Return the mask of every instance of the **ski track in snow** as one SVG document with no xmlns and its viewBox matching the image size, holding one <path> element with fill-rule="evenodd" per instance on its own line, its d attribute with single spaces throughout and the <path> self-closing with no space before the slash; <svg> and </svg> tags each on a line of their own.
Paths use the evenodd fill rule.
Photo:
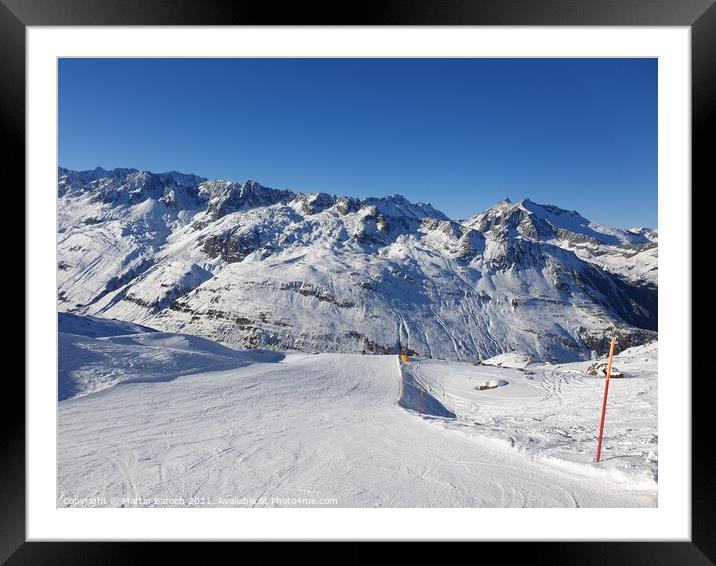
<svg viewBox="0 0 716 566">
<path fill-rule="evenodd" d="M 605 444 L 607 458 L 616 458 L 603 471 L 577 457 L 571 462 L 563 453 L 566 446 L 547 441 L 536 456 L 527 448 L 529 434 L 573 435 L 577 447 L 591 450 L 601 380 L 588 380 L 553 367 L 529 376 L 515 370 L 433 360 L 412 361 L 401 368 L 426 387 L 426 392 L 458 415 L 453 419 L 420 415 L 397 404 L 403 393 L 403 376 L 396 356 L 369 356 L 338 354 L 288 354 L 284 360 L 249 364 L 219 371 L 204 371 L 162 382 L 126 383 L 59 403 L 58 465 L 58 507 L 65 497 L 149 498 L 208 497 L 212 506 L 224 506 L 218 498 L 336 498 L 338 507 L 633 507 L 656 506 L 656 485 L 628 484 L 611 475 L 624 441 L 610 428 Z M 625 384 L 633 386 L 629 402 L 645 397 L 636 391 L 645 383 L 623 379 L 613 389 L 612 422 L 621 423 L 618 389 Z M 507 374 L 510 386 L 491 391 L 474 391 L 475 379 Z M 656 429 L 654 417 L 638 433 Z M 587 423 L 578 419 L 583 413 L 590 417 Z"/>
</svg>

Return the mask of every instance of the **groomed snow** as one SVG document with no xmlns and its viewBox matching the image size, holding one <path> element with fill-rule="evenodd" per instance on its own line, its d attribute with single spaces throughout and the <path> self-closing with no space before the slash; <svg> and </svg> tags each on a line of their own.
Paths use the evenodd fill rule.
<svg viewBox="0 0 716 566">
<path fill-rule="evenodd" d="M 429 507 L 639 507 L 656 505 L 656 344 L 630 350 L 620 356 L 619 366 L 628 375 L 612 385 L 603 464 L 591 464 L 603 379 L 585 376 L 586 363 L 539 366 L 527 371 L 414 358 L 401 368 L 396 355 L 302 354 L 273 355 L 239 352 L 193 337 L 144 332 L 98 339 L 67 334 L 73 348 L 99 343 L 118 348 L 125 363 L 146 359 L 149 349 L 165 353 L 174 364 L 163 361 L 155 366 L 156 379 L 125 382 L 59 403 L 58 462 L 58 506 L 253 506 Z M 196 360 L 210 355 L 233 359 L 234 366 L 196 368 Z M 509 385 L 486 391 L 474 390 L 476 383 L 503 378 Z M 75 359 L 75 372 L 91 366 Z"/>
<path fill-rule="evenodd" d="M 58 398 L 62 400 L 92 393 L 123 383 L 158 381 L 168 381 L 180 376 L 214 369 L 239 367 L 255 361 L 276 361 L 284 358 L 282 353 L 260 351 L 240 352 L 204 338 L 190 335 L 166 333 L 131 323 L 59 313 L 59 347 Z"/>
<path fill-rule="evenodd" d="M 657 377 L 658 345 L 654 343 L 628 349 L 616 356 L 614 362 L 624 374 L 624 378 L 611 380 L 607 409 L 602 460 L 598 467 L 594 465 L 597 431 L 604 388 L 604 377 L 587 375 L 590 362 L 558 364 L 529 364 L 523 370 L 506 367 L 513 360 L 502 358 L 507 363 L 502 367 L 431 360 L 413 361 L 405 366 L 405 371 L 425 387 L 428 392 L 457 415 L 456 419 L 442 425 L 483 441 L 489 440 L 517 451 L 532 460 L 567 467 L 586 476 L 605 475 L 625 485 L 656 489 L 658 460 L 657 411 Z M 508 385 L 484 390 L 477 389 L 482 383 L 506 381 Z"/>
</svg>

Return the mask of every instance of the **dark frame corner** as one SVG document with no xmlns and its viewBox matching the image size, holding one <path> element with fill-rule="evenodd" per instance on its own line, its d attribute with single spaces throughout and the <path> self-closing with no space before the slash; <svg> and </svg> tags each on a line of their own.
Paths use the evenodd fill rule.
<svg viewBox="0 0 716 566">
<path fill-rule="evenodd" d="M 716 6 L 712 0 L 484 0 L 430 0 L 409 3 L 398 0 L 367 0 L 353 5 L 350 11 L 302 3 L 287 4 L 280 12 L 270 3 L 246 0 L 163 1 L 159 0 L 93 0 L 0 0 L 0 122 L 5 139 L 4 157 L 15 187 L 25 187 L 24 159 L 25 143 L 25 30 L 26 26 L 109 25 L 307 25 L 572 25 L 691 26 L 692 36 L 692 187 L 701 187 L 701 193 L 716 184 L 713 172 L 713 125 L 716 109 Z M 692 542 L 576 543 L 524 543 L 515 545 L 497 543 L 502 559 L 529 555 L 530 564 L 624 564 L 703 565 L 716 563 L 715 525 L 716 497 L 713 485 L 714 452 L 707 434 L 712 425 L 707 391 L 708 375 L 692 383 Z M 206 560 L 208 554 L 194 545 L 174 545 L 155 543 L 25 543 L 25 425 L 24 404 L 13 414 L 3 410 L 2 443 L 3 464 L 0 468 L 0 564 L 129 564 L 176 558 Z M 5 387 L 12 399 L 24 398 L 24 382 L 6 377 Z M 353 545 L 354 562 L 364 554 L 365 545 Z M 284 544 L 286 558 L 297 550 Z M 322 552 L 316 555 L 336 559 L 334 552 Z M 283 559 L 272 549 L 272 556 Z"/>
</svg>

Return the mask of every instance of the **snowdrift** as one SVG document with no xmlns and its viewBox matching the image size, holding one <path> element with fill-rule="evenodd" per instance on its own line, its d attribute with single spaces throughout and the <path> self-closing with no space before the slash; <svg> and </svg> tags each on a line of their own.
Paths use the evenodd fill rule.
<svg viewBox="0 0 716 566">
<path fill-rule="evenodd" d="M 523 352 L 510 352 L 498 355 L 482 361 L 482 364 L 486 365 L 510 368 L 518 368 L 523 369 L 527 367 L 528 365 L 537 361 L 534 356 Z"/>
<path fill-rule="evenodd" d="M 58 313 L 58 332 L 96 338 L 100 337 L 119 336 L 129 334 L 138 334 L 143 333 L 156 332 L 155 329 L 129 322 L 112 319 L 107 319 L 89 316 L 79 316 L 72 313 Z"/>
<path fill-rule="evenodd" d="M 160 332 L 141 326 L 117 321 L 71 315 L 59 312 L 58 359 L 58 397 L 60 401 L 97 392 L 119 384 L 172 380 L 180 376 L 207 370 L 243 366 L 251 363 L 280 361 L 284 357 L 281 353 L 257 351 L 245 352 L 235 350 L 201 337 Z"/>
<path fill-rule="evenodd" d="M 451 419 L 457 416 L 442 404 L 433 394 L 431 389 L 418 381 L 411 370 L 410 363 L 406 364 L 400 363 L 401 379 L 401 389 L 400 396 L 398 401 L 399 405 L 409 410 L 417 412 L 421 415 Z"/>
</svg>

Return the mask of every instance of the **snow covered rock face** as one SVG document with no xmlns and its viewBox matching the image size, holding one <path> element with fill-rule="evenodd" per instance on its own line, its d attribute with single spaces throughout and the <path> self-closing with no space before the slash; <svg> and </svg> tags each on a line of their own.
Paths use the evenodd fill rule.
<svg viewBox="0 0 716 566">
<path fill-rule="evenodd" d="M 106 171 L 100 168 L 89 171 L 77 172 L 60 168 L 58 172 L 58 195 L 63 196 L 69 193 L 88 192 L 92 194 L 92 200 L 112 204 L 138 204 L 148 199 L 159 200 L 176 209 L 191 208 L 197 205 L 198 184 L 205 180 L 201 177 L 173 172 L 157 174 L 133 169 L 117 169 Z"/>
<path fill-rule="evenodd" d="M 658 232 L 647 228 L 634 228 L 626 230 L 607 227 L 585 218 L 575 211 L 567 211 L 551 205 L 541 205 L 525 199 L 513 204 L 506 198 L 490 209 L 467 220 L 466 224 L 482 232 L 503 233 L 542 243 L 549 243 L 573 252 L 580 258 L 597 266 L 601 269 L 613 274 L 648 293 L 656 290 L 658 274 Z"/>
<path fill-rule="evenodd" d="M 272 205 L 280 202 L 284 203 L 296 196 L 290 191 L 281 191 L 267 188 L 254 181 L 249 180 L 243 185 L 230 181 L 215 180 L 202 184 L 199 188 L 200 195 L 208 197 L 207 213 L 211 219 L 215 220 L 236 211 Z"/>
<path fill-rule="evenodd" d="M 395 353 L 399 342 L 418 356 L 473 361 L 517 350 L 545 361 L 587 360 L 593 351 L 604 355 L 613 332 L 625 348 L 655 339 L 657 233 L 645 229 L 628 231 L 602 227 L 572 212 L 524 201 L 515 204 L 504 201 L 463 223 L 453 221 L 427 203 L 412 203 L 400 195 L 363 199 L 319 193 L 301 194 L 268 188 L 252 181 L 243 184 L 176 173 L 156 174 L 129 169 L 74 171 L 60 169 L 58 184 L 58 297 L 61 310 L 124 320 L 168 331 L 198 334 L 235 346 L 316 352 Z"/>
</svg>

